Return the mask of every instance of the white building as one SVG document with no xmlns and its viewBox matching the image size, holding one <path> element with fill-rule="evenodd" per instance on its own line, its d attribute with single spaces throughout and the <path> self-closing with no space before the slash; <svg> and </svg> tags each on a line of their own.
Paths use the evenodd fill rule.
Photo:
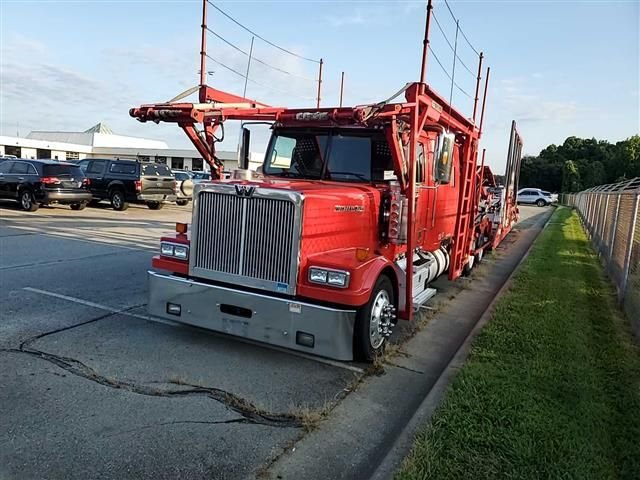
<svg viewBox="0 0 640 480">
<path fill-rule="evenodd" d="M 83 132 L 39 131 L 32 131 L 26 138 L 18 137 L 0 136 L 0 156 L 13 155 L 19 158 L 47 158 L 61 160 L 77 160 L 85 158 L 116 158 L 165 163 L 173 169 L 183 169 L 199 171 L 209 171 L 209 167 L 195 149 L 172 149 L 163 141 L 114 134 L 106 125 L 99 123 L 93 127 Z M 237 151 L 217 151 L 217 156 L 225 163 L 225 170 L 231 171 L 237 167 Z M 251 157 L 253 169 L 261 162 L 261 155 L 252 153 Z"/>
</svg>

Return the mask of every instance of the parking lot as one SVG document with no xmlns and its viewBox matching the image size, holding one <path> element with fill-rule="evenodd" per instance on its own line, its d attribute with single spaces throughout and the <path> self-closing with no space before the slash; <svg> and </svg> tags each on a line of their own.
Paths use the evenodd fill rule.
<svg viewBox="0 0 640 480">
<path fill-rule="evenodd" d="M 146 273 L 162 233 L 171 231 L 176 221 L 189 222 L 191 207 L 166 206 L 157 212 L 136 205 L 124 212 L 115 212 L 106 205 L 73 212 L 67 207 L 41 208 L 37 213 L 24 213 L 9 203 L 0 205 L 0 377 L 0 478 L 244 478 L 261 474 L 324 416 L 330 408 L 349 394 L 365 373 L 363 365 L 345 364 L 261 346 L 186 327 L 150 321 L 146 314 Z M 523 207 L 524 227 L 543 223 L 542 208 Z"/>
</svg>

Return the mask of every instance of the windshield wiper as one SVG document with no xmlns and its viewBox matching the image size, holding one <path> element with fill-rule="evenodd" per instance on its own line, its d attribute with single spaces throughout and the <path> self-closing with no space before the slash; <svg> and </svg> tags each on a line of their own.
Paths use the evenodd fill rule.
<svg viewBox="0 0 640 480">
<path fill-rule="evenodd" d="M 331 171 L 333 172 L 327 172 L 330 176 L 335 174 L 340 175 L 350 175 L 364 181 L 371 181 L 367 177 L 362 174 L 351 172 Z M 332 180 L 332 178 L 327 178 L 328 180 Z"/>
</svg>

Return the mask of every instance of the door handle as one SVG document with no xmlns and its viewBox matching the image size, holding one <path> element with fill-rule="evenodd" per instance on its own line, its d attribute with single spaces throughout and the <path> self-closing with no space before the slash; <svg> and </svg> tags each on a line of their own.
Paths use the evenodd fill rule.
<svg viewBox="0 0 640 480">
<path fill-rule="evenodd" d="M 20 181 L 23 181 L 24 179 L 24 177 L 18 177 L 19 182 Z"/>
</svg>

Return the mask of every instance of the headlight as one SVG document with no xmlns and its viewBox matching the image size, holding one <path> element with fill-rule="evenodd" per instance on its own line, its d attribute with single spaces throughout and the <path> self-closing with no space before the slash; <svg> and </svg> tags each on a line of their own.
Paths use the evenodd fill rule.
<svg viewBox="0 0 640 480">
<path fill-rule="evenodd" d="M 162 256 L 173 257 L 182 260 L 187 260 L 189 256 L 189 248 L 187 245 L 177 244 L 166 242 L 161 242 L 161 247 L 160 251 Z"/>
<path fill-rule="evenodd" d="M 183 259 L 187 259 L 188 257 L 188 247 L 184 246 L 177 246 L 177 244 L 174 248 L 174 256 L 177 258 Z"/>
<path fill-rule="evenodd" d="M 310 271 L 309 275 L 309 279 L 311 282 L 318 283 L 326 283 L 327 281 L 327 271 L 316 268 L 311 268 Z"/>
<path fill-rule="evenodd" d="M 350 274 L 344 271 L 326 269 L 315 267 L 311 267 L 309 270 L 309 281 L 313 283 L 323 284 L 336 287 L 344 288 L 348 287 Z"/>
<path fill-rule="evenodd" d="M 171 244 L 165 243 L 161 243 L 161 255 L 166 256 L 173 256 L 174 254 L 174 246 Z"/>
<path fill-rule="evenodd" d="M 344 272 L 339 272 L 329 271 L 328 274 L 327 283 L 331 285 L 343 287 L 347 285 L 348 278 L 348 274 Z"/>
</svg>

